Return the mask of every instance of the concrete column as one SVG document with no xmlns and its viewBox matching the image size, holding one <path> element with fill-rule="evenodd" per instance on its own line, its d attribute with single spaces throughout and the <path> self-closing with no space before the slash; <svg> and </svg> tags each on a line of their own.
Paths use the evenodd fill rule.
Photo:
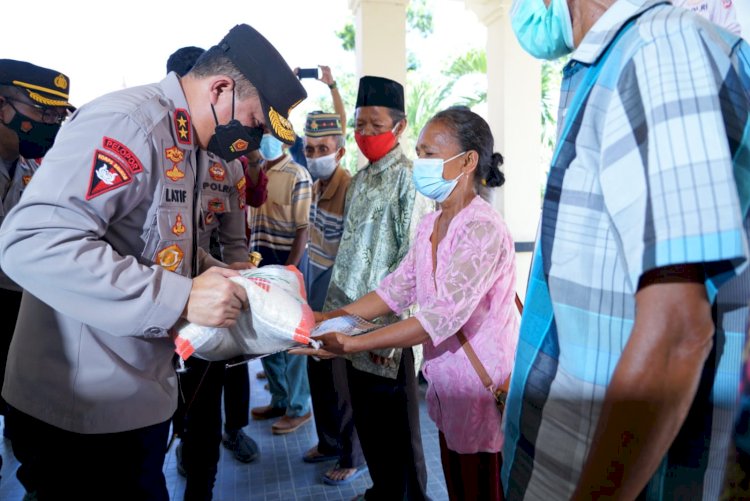
<svg viewBox="0 0 750 501">
<path fill-rule="evenodd" d="M 466 4 L 487 28 L 487 37 L 488 121 L 495 139 L 495 149 L 503 154 L 505 159 L 504 170 L 506 181 L 505 186 L 497 191 L 493 205 L 502 213 L 517 244 L 517 289 L 522 298 L 525 292 L 531 257 L 531 252 L 523 252 L 524 243 L 534 241 L 541 211 L 541 190 L 544 180 L 544 167 L 541 160 L 541 63 L 531 57 L 520 47 L 511 28 L 509 14 L 511 0 L 464 0 Z"/>
<path fill-rule="evenodd" d="M 406 77 L 406 6 L 409 0 L 349 0 L 349 6 L 355 16 L 355 44 L 357 76 L 372 75 L 389 78 L 405 85 Z"/>
</svg>

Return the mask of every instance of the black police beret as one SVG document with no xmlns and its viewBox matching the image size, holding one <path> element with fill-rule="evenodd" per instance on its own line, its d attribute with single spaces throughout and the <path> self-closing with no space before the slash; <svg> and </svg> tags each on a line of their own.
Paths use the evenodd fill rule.
<svg viewBox="0 0 750 501">
<path fill-rule="evenodd" d="M 231 29 L 218 46 L 239 70 L 257 88 L 266 119 L 266 128 L 276 137 L 287 144 L 293 144 L 296 137 L 292 126 L 288 119 L 289 114 L 294 107 L 307 97 L 306 91 L 284 59 L 269 41 L 253 28 L 246 24 L 240 24 Z"/>
<path fill-rule="evenodd" d="M 380 106 L 395 109 L 401 111 L 405 111 L 404 98 L 404 90 L 403 85 L 393 80 L 386 78 L 374 76 L 364 76 L 360 79 L 358 92 L 355 109 L 366 106 Z"/>
<path fill-rule="evenodd" d="M 57 71 L 35 65 L 27 62 L 8 59 L 0 59 L 0 85 L 10 85 L 15 86 L 25 91 L 31 100 L 42 105 L 52 107 L 66 107 L 72 110 L 76 108 L 69 103 L 70 80 L 67 76 Z"/>
</svg>

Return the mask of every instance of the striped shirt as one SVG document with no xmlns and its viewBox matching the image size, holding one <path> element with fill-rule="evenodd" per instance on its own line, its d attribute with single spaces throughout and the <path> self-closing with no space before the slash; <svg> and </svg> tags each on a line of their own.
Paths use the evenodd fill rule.
<svg viewBox="0 0 750 501">
<path fill-rule="evenodd" d="M 311 178 L 306 169 L 297 164 L 287 155 L 280 162 L 265 170 L 268 181 L 267 189 L 268 193 L 266 202 L 259 207 L 250 207 L 248 214 L 248 223 L 251 232 L 250 249 L 262 252 L 265 264 L 277 263 L 284 264 L 286 258 L 278 257 L 287 255 L 291 251 L 297 230 L 308 227 L 311 202 Z"/>
<path fill-rule="evenodd" d="M 318 310 L 322 309 L 330 280 L 331 272 L 338 250 L 344 227 L 344 214 L 346 194 L 351 180 L 350 174 L 343 167 L 338 167 L 334 172 L 329 182 L 324 186 L 319 179 L 313 186 L 313 199 L 310 212 L 310 226 L 307 252 L 308 258 L 304 272 L 306 279 L 308 301 L 314 309 Z"/>
<path fill-rule="evenodd" d="M 688 263 L 703 263 L 707 276 L 706 286 L 717 328 L 701 385 L 685 423 L 644 493 L 646 499 L 716 499 L 719 494 L 736 405 L 744 328 L 748 302 L 747 245 L 748 203 L 750 199 L 750 160 L 748 119 L 749 47 L 738 38 L 689 12 L 657 0 L 619 0 L 612 5 L 589 31 L 563 72 L 560 123 L 565 123 L 571 103 L 588 72 L 631 18 L 639 16 L 612 48 L 580 113 L 572 113 L 569 134 L 558 138 L 558 151 L 548 177 L 539 239 L 521 329 L 505 419 L 503 483 L 509 499 L 568 499 L 575 489 L 595 432 L 605 392 L 632 330 L 635 318 L 635 296 L 640 275 L 655 268 Z"/>
</svg>

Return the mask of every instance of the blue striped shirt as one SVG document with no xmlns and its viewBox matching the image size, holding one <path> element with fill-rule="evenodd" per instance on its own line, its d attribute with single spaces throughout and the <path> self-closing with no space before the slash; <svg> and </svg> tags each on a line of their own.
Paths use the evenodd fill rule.
<svg viewBox="0 0 750 501">
<path fill-rule="evenodd" d="M 550 295 L 528 293 L 506 413 L 503 482 L 509 499 L 567 499 L 573 493 L 591 445 L 605 392 L 632 330 L 635 318 L 635 299 L 639 278 L 647 271 L 668 265 L 702 263 L 707 273 L 707 295 L 714 304 L 716 330 L 713 349 L 707 361 L 702 384 L 681 431 L 643 494 L 648 499 L 716 499 L 720 491 L 727 449 L 736 408 L 743 335 L 748 301 L 747 244 L 750 159 L 748 152 L 748 58 L 750 50 L 740 39 L 691 13 L 659 0 L 618 0 L 595 23 L 564 70 L 559 121 L 564 124 L 574 95 L 588 72 L 631 18 L 640 16 L 611 49 L 591 92 L 565 138 L 559 138 L 559 152 L 551 168 L 546 189 L 536 268 Z M 545 299 L 552 309 L 548 323 L 534 310 L 543 310 Z"/>
</svg>

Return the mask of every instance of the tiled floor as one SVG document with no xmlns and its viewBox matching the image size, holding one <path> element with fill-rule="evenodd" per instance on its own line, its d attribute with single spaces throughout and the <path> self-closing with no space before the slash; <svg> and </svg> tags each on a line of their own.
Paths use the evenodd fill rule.
<svg viewBox="0 0 750 501">
<path fill-rule="evenodd" d="M 228 451 L 222 449 L 214 495 L 214 499 L 219 501 L 336 500 L 348 500 L 364 491 L 371 483 L 369 475 L 364 475 L 350 484 L 342 487 L 324 485 L 320 481 L 322 474 L 333 463 L 306 464 L 301 460 L 303 453 L 315 444 L 317 440 L 313 423 L 306 424 L 295 433 L 279 436 L 272 434 L 270 427 L 273 421 L 251 421 L 245 431 L 258 442 L 261 452 L 260 458 L 253 463 L 243 464 L 236 461 Z M 420 414 L 424 449 L 428 472 L 428 494 L 435 501 L 447 499 L 441 465 L 436 426 L 429 418 L 422 398 L 420 405 Z M 13 458 L 8 441 L 3 441 L 0 445 L 0 452 L 4 461 L 0 483 L 0 500 L 21 500 L 25 492 L 14 476 L 18 463 Z M 185 481 L 175 470 L 174 443 L 166 458 L 164 470 L 171 499 L 182 500 Z M 264 381 L 256 379 L 255 375 L 261 368 L 259 360 L 249 363 L 251 387 L 251 406 L 266 405 L 270 400 L 270 394 L 263 387 Z M 425 388 L 421 386 L 422 395 Z"/>
</svg>

